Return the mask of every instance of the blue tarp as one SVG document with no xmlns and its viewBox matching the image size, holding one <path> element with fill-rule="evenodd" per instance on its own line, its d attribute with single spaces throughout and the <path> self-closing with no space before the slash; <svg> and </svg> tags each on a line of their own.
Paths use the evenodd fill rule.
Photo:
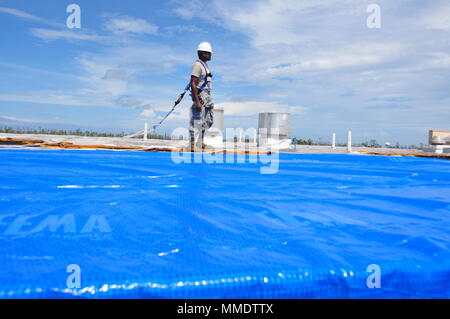
<svg viewBox="0 0 450 319">
<path fill-rule="evenodd" d="M 275 174 L 261 174 L 262 163 L 174 163 L 169 153 L 67 150 L 61 151 L 0 149 L 0 298 L 389 298 L 450 298 L 450 161 L 424 158 L 343 155 L 323 154 L 319 155 L 281 154 L 278 170 Z"/>
</svg>

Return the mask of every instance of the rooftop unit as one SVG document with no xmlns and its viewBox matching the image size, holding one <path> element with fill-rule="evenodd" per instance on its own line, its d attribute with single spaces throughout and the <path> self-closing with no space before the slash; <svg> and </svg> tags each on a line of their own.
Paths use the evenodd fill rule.
<svg viewBox="0 0 450 319">
<path fill-rule="evenodd" d="M 290 147 L 291 141 L 289 137 L 291 133 L 291 114 L 287 113 L 259 113 L 259 119 L 258 130 L 259 136 L 258 145 L 263 146 L 277 146 L 281 149 L 286 149 Z"/>
<path fill-rule="evenodd" d="M 204 143 L 210 146 L 217 148 L 223 147 L 224 122 L 224 109 L 219 107 L 215 107 L 213 113 L 214 111 L 214 121 L 212 127 L 205 132 Z"/>
<path fill-rule="evenodd" d="M 450 131 L 436 130 L 430 130 L 429 133 L 429 147 L 425 149 L 425 151 L 432 152 L 437 154 L 450 153 Z"/>
</svg>

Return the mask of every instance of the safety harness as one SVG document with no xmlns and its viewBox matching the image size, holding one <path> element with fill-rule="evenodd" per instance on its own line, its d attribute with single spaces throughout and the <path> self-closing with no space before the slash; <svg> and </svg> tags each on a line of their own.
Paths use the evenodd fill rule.
<svg viewBox="0 0 450 319">
<path fill-rule="evenodd" d="M 205 75 L 206 73 L 204 80 L 203 80 L 204 82 L 200 88 L 198 88 L 200 94 L 205 88 L 206 88 L 211 81 L 208 81 L 208 77 L 211 77 L 211 79 L 213 75 L 210 73 L 208 73 L 208 69 L 206 65 L 203 61 L 199 60 L 198 60 L 205 70 Z"/>
</svg>

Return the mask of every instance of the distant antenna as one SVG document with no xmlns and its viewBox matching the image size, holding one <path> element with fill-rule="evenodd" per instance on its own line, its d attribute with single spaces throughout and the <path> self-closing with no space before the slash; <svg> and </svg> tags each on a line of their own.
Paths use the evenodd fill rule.
<svg viewBox="0 0 450 319">
<path fill-rule="evenodd" d="M 131 135 L 125 136 L 125 138 L 135 138 L 140 137 L 142 136 L 144 140 L 148 140 L 148 123 L 145 123 L 144 128 L 144 129 L 138 132 Z"/>
<path fill-rule="evenodd" d="M 352 132 L 350 131 L 348 131 L 347 142 L 347 150 L 348 152 L 352 152 Z"/>
</svg>

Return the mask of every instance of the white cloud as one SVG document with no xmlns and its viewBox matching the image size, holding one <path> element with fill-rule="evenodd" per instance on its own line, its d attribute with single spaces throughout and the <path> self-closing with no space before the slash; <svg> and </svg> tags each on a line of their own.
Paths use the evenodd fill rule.
<svg viewBox="0 0 450 319">
<path fill-rule="evenodd" d="M 11 63 L 0 62 L 0 67 L 5 68 L 12 69 L 18 71 L 25 72 L 28 74 L 33 74 L 35 73 L 40 75 L 41 76 L 46 76 L 61 77 L 69 79 L 78 79 L 78 78 L 70 73 L 66 73 L 54 71 L 50 71 L 48 70 L 31 67 L 24 65 L 22 65 Z"/>
<path fill-rule="evenodd" d="M 21 10 L 19 10 L 12 8 L 0 7 L 0 12 L 1 12 L 15 16 L 25 20 L 41 23 L 53 26 L 60 27 L 65 25 L 62 24 L 53 22 L 43 18 L 38 17 Z"/>
<path fill-rule="evenodd" d="M 60 39 L 71 40 L 78 40 L 97 41 L 101 41 L 109 39 L 106 37 L 93 34 L 87 34 L 82 31 L 76 30 L 60 30 L 52 29 L 36 28 L 32 28 L 30 31 L 32 35 L 43 40 L 48 41 L 56 40 Z"/>
<path fill-rule="evenodd" d="M 183 18 L 188 19 L 192 19 L 195 14 L 194 15 L 194 10 L 190 9 L 192 8 L 184 7 L 179 7 L 174 10 L 176 14 Z"/>
<path fill-rule="evenodd" d="M 303 60 L 298 63 L 273 66 L 268 67 L 265 71 L 271 77 L 277 76 L 294 77 L 299 77 L 303 71 L 334 71 L 339 69 L 364 68 L 364 69 L 401 58 L 405 49 L 404 45 L 394 42 L 387 42 L 382 44 L 372 43 L 364 43 L 354 44 L 346 47 L 338 48 L 331 52 L 324 52 L 313 54 L 308 54 L 297 58 Z"/>
<path fill-rule="evenodd" d="M 107 106 L 146 110 L 143 114 L 147 117 L 152 117 L 151 111 L 158 111 L 165 112 L 170 107 L 168 97 L 173 97 L 179 92 L 174 92 L 173 88 L 165 82 L 158 80 L 164 75 L 173 72 L 178 65 L 187 65 L 191 63 L 190 58 L 182 53 L 180 55 L 169 47 L 162 45 L 147 42 L 145 44 L 136 42 L 131 45 L 106 48 L 102 53 L 83 53 L 77 56 L 72 66 L 70 79 L 80 82 L 71 90 L 45 90 L 4 92 L 0 92 L 0 100 L 5 101 L 25 102 L 42 104 L 84 106 Z M 4 63 L 0 63 L 0 67 L 6 67 L 28 72 L 38 72 L 43 76 L 47 75 L 58 76 L 62 78 L 67 77 L 65 73 L 52 72 Z"/>
<path fill-rule="evenodd" d="M 249 37 L 255 47 L 262 47 L 274 44 L 285 44 L 304 43 L 307 38 L 304 34 L 320 21 L 334 24 L 336 17 L 345 17 L 358 15 L 361 9 L 365 12 L 364 4 L 354 0 L 316 0 L 312 1 L 282 0 L 245 1 L 237 0 L 218 0 L 205 2 L 201 0 L 193 0 L 188 2 L 179 1 L 181 7 L 174 10 L 176 14 L 187 19 L 197 18 L 213 22 L 231 30 L 241 32 Z M 203 10 L 197 10 L 200 6 Z"/>
<path fill-rule="evenodd" d="M 108 20 L 104 25 L 104 30 L 110 33 L 103 35 L 91 31 L 85 28 L 69 30 L 65 25 L 55 25 L 61 27 L 57 29 L 33 28 L 29 32 L 36 37 L 46 41 L 63 40 L 80 40 L 98 42 L 103 42 L 106 44 L 115 44 L 128 43 L 131 35 L 137 35 L 141 34 L 154 35 L 158 33 L 158 26 L 151 24 L 144 20 L 126 16 L 113 16 L 111 14 L 103 16 Z"/>
<path fill-rule="evenodd" d="M 2 119 L 4 120 L 17 122 L 28 123 L 40 123 L 45 124 L 58 123 L 53 121 L 48 120 L 34 119 L 25 118 L 21 118 L 9 116 L 0 116 L 0 120 Z"/>
<path fill-rule="evenodd" d="M 273 0 L 253 1 L 235 5 L 240 1 L 226 0 L 216 0 L 207 3 L 209 16 L 205 17 L 193 9 L 200 3 L 191 1 L 189 8 L 196 18 L 214 22 L 230 30 L 245 35 L 239 39 L 243 44 L 237 60 L 232 51 L 222 52 L 222 60 L 217 69 L 221 76 L 221 80 L 230 85 L 244 84 L 273 88 L 292 99 L 300 88 L 308 87 L 309 91 L 300 98 L 307 98 L 319 90 L 322 98 L 328 96 L 335 101 L 339 101 L 333 94 L 343 91 L 355 91 L 370 96 L 374 89 L 389 93 L 408 94 L 410 88 L 407 80 L 418 76 L 415 71 L 426 72 L 438 65 L 446 66 L 449 43 L 422 29 L 416 16 L 420 9 L 408 6 L 411 0 L 391 1 L 380 0 L 384 24 L 382 30 L 371 30 L 366 27 L 367 11 L 367 4 L 354 0 L 279 1 Z M 430 55 L 430 49 L 434 53 L 440 53 L 440 57 Z M 327 83 L 329 87 L 325 91 L 321 83 Z M 436 7 L 441 9 L 443 1 Z M 371 80 L 364 80 L 370 74 Z"/>
<path fill-rule="evenodd" d="M 230 115 L 231 116 L 235 115 L 248 116 L 254 116 L 259 113 L 264 112 L 271 112 L 290 113 L 295 115 L 302 114 L 306 109 L 305 107 L 297 106 L 291 106 L 275 102 L 246 101 L 242 102 L 229 102 L 217 103 L 217 106 L 223 108 L 226 115 Z"/>
<path fill-rule="evenodd" d="M 157 115 L 156 114 L 153 109 L 146 109 L 148 110 L 144 110 L 140 115 L 141 117 L 148 118 L 153 118 Z"/>
<path fill-rule="evenodd" d="M 114 69 L 110 69 L 106 70 L 105 74 L 102 78 L 102 80 L 126 80 L 129 76 L 128 71 L 123 69 L 117 68 L 112 68 Z"/>
<path fill-rule="evenodd" d="M 72 93 L 59 91 L 37 90 L 35 91 L 30 91 L 6 93 L 0 93 L 0 101 L 25 102 L 42 104 L 61 105 L 84 106 L 105 106 L 112 105 L 112 100 L 107 97 L 101 97 L 95 94 L 90 93 L 90 94 L 82 90 L 76 90 Z"/>
<path fill-rule="evenodd" d="M 422 22 L 427 28 L 437 30 L 450 30 L 450 4 L 446 3 L 445 4 L 439 5 L 432 9 L 427 12 L 422 19 Z"/>
<path fill-rule="evenodd" d="M 150 23 L 143 19 L 135 18 L 127 16 L 117 16 L 111 18 L 104 24 L 104 28 L 108 31 L 112 32 L 116 34 L 124 34 L 128 33 L 137 34 L 145 34 L 154 35 L 158 33 L 159 26 Z"/>
<path fill-rule="evenodd" d="M 164 27 L 164 30 L 167 34 L 172 35 L 176 33 L 204 33 L 206 30 L 200 28 L 194 25 L 174 25 L 170 26 Z"/>
<path fill-rule="evenodd" d="M 440 69 L 447 68 L 449 68 L 450 66 L 450 54 L 448 54 L 440 52 L 435 52 L 437 53 L 432 53 L 429 55 L 433 57 L 432 58 L 429 62 L 429 63 L 428 67 L 432 67 Z"/>
<path fill-rule="evenodd" d="M 128 46 L 110 48 L 101 53 L 85 53 L 78 56 L 76 60 L 76 66 L 78 64 L 79 72 L 83 74 L 82 81 L 86 88 L 86 93 L 109 97 L 118 103 L 114 104 L 122 107 L 145 108 L 147 103 L 145 97 L 152 96 L 153 100 L 160 98 L 174 95 L 173 89 L 164 82 L 155 80 L 174 71 L 179 64 L 188 64 L 189 60 L 184 55 L 179 55 L 168 47 L 147 42 L 143 44 L 136 43 Z"/>
</svg>

